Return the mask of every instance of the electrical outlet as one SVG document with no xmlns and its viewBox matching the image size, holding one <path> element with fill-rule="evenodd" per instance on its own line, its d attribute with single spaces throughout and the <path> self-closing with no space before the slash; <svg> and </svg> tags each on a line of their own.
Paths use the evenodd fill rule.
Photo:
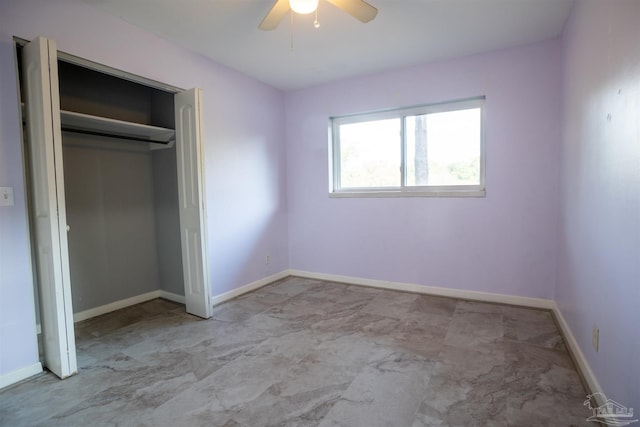
<svg viewBox="0 0 640 427">
<path fill-rule="evenodd" d="M 0 206 L 13 206 L 14 204 L 14 197 L 13 188 L 11 187 L 0 187 Z"/>
<path fill-rule="evenodd" d="M 265 257 L 265 265 L 269 265 L 270 263 L 270 257 L 271 256 L 267 255 Z"/>
<path fill-rule="evenodd" d="M 592 340 L 592 344 L 596 352 L 598 352 L 599 346 L 599 328 L 596 326 L 594 326 L 593 331 Z"/>
</svg>

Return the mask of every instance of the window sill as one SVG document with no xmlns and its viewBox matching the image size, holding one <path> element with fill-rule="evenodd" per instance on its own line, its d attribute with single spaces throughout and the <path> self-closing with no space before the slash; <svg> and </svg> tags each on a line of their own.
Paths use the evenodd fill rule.
<svg viewBox="0 0 640 427">
<path fill-rule="evenodd" d="M 464 198 L 468 197 L 481 198 L 486 196 L 486 190 L 454 190 L 432 191 L 396 191 L 391 190 L 387 191 L 349 191 L 329 192 L 329 198 L 369 198 L 408 197 L 435 197 L 458 198 Z"/>
</svg>

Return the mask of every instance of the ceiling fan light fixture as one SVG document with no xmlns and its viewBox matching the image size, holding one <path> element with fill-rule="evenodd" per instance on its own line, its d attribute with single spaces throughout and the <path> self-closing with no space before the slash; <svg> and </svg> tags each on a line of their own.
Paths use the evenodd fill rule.
<svg viewBox="0 0 640 427">
<path fill-rule="evenodd" d="M 319 0 L 289 0 L 290 9 L 299 14 L 308 14 L 313 12 L 317 10 Z"/>
</svg>

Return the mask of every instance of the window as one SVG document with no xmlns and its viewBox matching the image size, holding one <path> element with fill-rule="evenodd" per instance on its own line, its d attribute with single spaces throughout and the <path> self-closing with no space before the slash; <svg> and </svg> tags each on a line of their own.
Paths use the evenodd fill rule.
<svg viewBox="0 0 640 427">
<path fill-rule="evenodd" d="M 332 179 L 330 191 L 331 196 L 484 196 L 483 119 L 484 97 L 470 100 L 331 118 L 332 142 Z"/>
</svg>

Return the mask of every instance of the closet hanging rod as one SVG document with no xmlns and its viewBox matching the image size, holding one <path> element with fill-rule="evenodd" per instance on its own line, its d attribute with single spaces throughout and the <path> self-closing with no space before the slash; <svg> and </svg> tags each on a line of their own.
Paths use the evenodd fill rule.
<svg viewBox="0 0 640 427">
<path fill-rule="evenodd" d="M 171 143 L 175 141 L 173 139 L 166 142 L 162 141 L 156 141 L 145 138 L 125 135 L 121 135 L 102 132 L 80 129 L 69 127 L 61 126 L 62 131 L 82 134 L 96 136 L 114 138 L 130 140 L 138 142 L 143 142 L 164 145 L 171 146 Z"/>
</svg>

